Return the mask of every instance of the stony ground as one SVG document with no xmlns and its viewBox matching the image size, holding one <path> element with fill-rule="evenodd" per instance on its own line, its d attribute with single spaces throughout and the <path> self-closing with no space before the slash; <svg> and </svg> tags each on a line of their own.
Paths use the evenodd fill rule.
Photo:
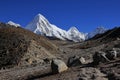
<svg viewBox="0 0 120 80">
<path fill-rule="evenodd" d="M 0 72 L 0 80 L 120 80 L 120 32 L 119 34 L 120 28 L 116 28 L 105 33 L 100 35 L 100 34 L 95 36 L 94 38 L 83 42 L 77 43 L 66 41 L 54 40 L 50 40 L 50 41 L 44 37 L 39 35 L 37 35 L 27 30 L 25 30 L 21 28 L 16 28 L 13 26 L 8 25 L 3 23 L 0 23 Z M 67 70 L 61 73 L 56 74 L 52 72 L 51 65 L 52 58 L 53 59 L 58 59 L 64 63 L 64 62 L 67 64 L 70 57 L 74 57 L 72 56 L 82 57 L 86 60 L 84 64 L 80 64 L 76 66 L 69 66 Z M 98 64 L 100 65 L 93 65 L 93 55 L 94 55 L 96 51 L 103 51 L 105 52 L 110 50 L 114 48 L 116 48 L 118 52 L 118 57 L 113 60 L 103 63 Z"/>
<path fill-rule="evenodd" d="M 33 79 L 36 80 L 109 80 L 107 79 L 106 77 L 105 79 L 106 75 L 100 72 L 101 71 L 95 68 L 89 67 L 84 68 L 78 67 L 74 67 L 72 68 L 71 68 L 67 71 L 63 73 L 53 75 L 38 79 Z"/>
<path fill-rule="evenodd" d="M 1 70 L 0 73 L 0 80 L 120 80 L 120 59 L 118 58 L 117 60 L 109 62 L 110 63 L 101 64 L 98 66 L 93 67 L 92 65 L 88 65 L 93 61 L 92 58 L 93 54 L 97 51 L 105 49 L 109 49 L 113 47 L 115 45 L 118 45 L 120 41 L 115 41 L 111 43 L 108 43 L 112 46 L 105 47 L 109 44 L 103 44 L 98 46 L 87 48 L 82 49 L 80 48 L 72 48 L 72 47 L 81 45 L 85 44 L 84 42 L 80 43 L 76 43 L 63 41 L 50 41 L 52 42 L 59 48 L 57 49 L 61 52 L 59 54 L 55 54 L 53 55 L 60 59 L 61 59 L 67 64 L 68 59 L 69 57 L 77 55 L 77 56 L 84 57 L 86 61 L 86 65 L 81 65 L 73 67 L 68 67 L 70 68 L 66 71 L 62 73 L 56 74 L 52 74 L 51 72 L 50 65 L 45 65 L 45 64 L 42 66 L 38 65 L 38 66 L 25 67 L 21 68 L 16 68 L 5 70 Z M 114 42 L 114 45 L 111 45 L 113 44 Z"/>
<path fill-rule="evenodd" d="M 80 43 L 76 43 L 61 41 L 57 41 L 55 42 L 54 40 L 54 42 L 58 47 L 59 45 L 59 49 L 63 52 L 61 54 L 57 54 L 56 56 L 62 59 L 67 63 L 68 58 L 75 55 L 82 57 L 84 57 L 86 59 L 86 63 L 88 63 L 87 67 L 83 66 L 75 67 L 70 68 L 67 72 L 61 74 L 57 74 L 54 76 L 55 75 L 48 76 L 44 78 L 40 79 L 41 80 L 49 80 L 47 79 L 56 80 L 120 80 L 120 61 L 119 57 L 118 59 L 105 64 L 101 64 L 98 66 L 94 67 L 89 66 L 89 62 L 90 64 L 93 60 L 92 59 L 93 54 L 97 51 L 102 50 L 107 50 L 112 49 L 112 48 L 117 46 L 119 48 L 120 41 L 115 41 L 105 44 L 98 45 L 96 44 L 98 46 L 93 46 L 92 48 L 92 44 L 90 48 L 83 48 L 85 49 L 77 48 L 73 48 L 71 47 L 83 45 L 86 43 L 84 42 Z M 90 46 L 89 44 L 88 46 Z M 38 78 L 37 80 L 39 80 Z"/>
</svg>

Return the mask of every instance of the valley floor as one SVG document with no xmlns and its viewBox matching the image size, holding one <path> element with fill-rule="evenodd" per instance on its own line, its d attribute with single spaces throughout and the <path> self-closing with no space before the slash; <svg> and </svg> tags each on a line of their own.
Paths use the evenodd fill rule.
<svg viewBox="0 0 120 80">
<path fill-rule="evenodd" d="M 86 44 L 85 42 L 77 43 L 63 41 L 59 41 L 55 40 L 57 41 L 50 41 L 53 43 L 58 46 L 58 48 L 61 53 L 57 54 L 55 54 L 56 57 L 61 59 L 67 64 L 69 57 L 73 56 L 77 56 L 84 57 L 86 61 L 86 63 L 85 65 L 81 65 L 73 67 L 68 67 L 70 68 L 66 71 L 62 73 L 56 74 L 52 74 L 48 72 L 51 72 L 50 65 L 44 65 L 44 67 L 39 67 L 41 66 L 36 67 L 24 68 L 20 69 L 2 70 L 0 72 L 0 80 L 32 80 L 120 80 L 120 60 L 119 58 L 110 62 L 104 63 L 106 64 L 101 64 L 97 66 L 94 66 L 90 64 L 93 60 L 92 59 L 93 54 L 97 51 L 104 49 L 106 46 L 106 44 L 103 44 L 101 45 L 88 48 L 81 48 L 75 47 L 81 45 Z M 111 43 L 109 43 L 111 45 L 111 49 L 112 47 Z M 120 42 L 119 40 L 118 43 Z"/>
</svg>

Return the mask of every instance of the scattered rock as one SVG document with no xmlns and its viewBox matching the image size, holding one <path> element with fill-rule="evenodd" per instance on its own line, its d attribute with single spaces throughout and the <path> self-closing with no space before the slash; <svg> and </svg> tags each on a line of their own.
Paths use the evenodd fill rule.
<svg viewBox="0 0 120 80">
<path fill-rule="evenodd" d="M 80 57 L 80 59 L 79 59 L 82 64 L 84 64 L 86 62 L 84 57 Z"/>
<path fill-rule="evenodd" d="M 106 53 L 102 51 L 97 51 L 99 52 L 95 52 L 95 54 L 93 56 L 93 63 L 94 65 L 98 65 L 101 61 L 103 63 L 109 61 L 111 61 L 106 57 Z"/>
<path fill-rule="evenodd" d="M 120 56 L 119 52 L 120 54 L 120 52 L 119 48 L 114 48 L 111 50 L 107 50 L 106 52 L 100 51 L 96 52 L 93 56 L 93 61 L 94 65 L 98 65 L 101 61 L 102 63 L 107 62 L 113 60 L 114 60 L 118 57 Z"/>
<path fill-rule="evenodd" d="M 105 78 L 106 75 L 100 72 L 100 70 L 96 68 L 88 67 L 90 68 L 81 68 L 81 70 L 78 76 L 79 78 L 79 80 L 109 80 Z"/>
<path fill-rule="evenodd" d="M 117 53 L 115 49 L 113 48 L 110 52 L 109 50 L 107 54 L 106 55 L 106 56 L 109 60 L 113 60 L 117 58 Z"/>
<path fill-rule="evenodd" d="M 68 68 L 65 63 L 61 60 L 55 59 L 53 59 L 51 63 L 52 72 L 55 73 L 60 73 L 67 70 Z"/>
<path fill-rule="evenodd" d="M 85 63 L 85 58 L 76 56 L 72 56 L 74 57 L 70 57 L 68 60 L 68 61 L 67 65 L 70 67 L 73 66 L 77 66 Z"/>
</svg>

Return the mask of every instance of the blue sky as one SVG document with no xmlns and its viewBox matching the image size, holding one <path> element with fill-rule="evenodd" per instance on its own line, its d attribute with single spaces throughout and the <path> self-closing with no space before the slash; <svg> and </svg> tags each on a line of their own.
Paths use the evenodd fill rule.
<svg viewBox="0 0 120 80">
<path fill-rule="evenodd" d="M 107 28 L 112 28 L 116 26 L 120 26 L 120 0 L 1 0 L 0 3 L 0 21 L 3 22 L 7 22 L 10 20 L 17 23 L 21 24 L 22 26 L 26 26 L 34 17 L 35 16 L 39 13 L 43 14 L 50 22 L 58 26 L 63 29 L 68 30 L 71 26 L 75 26 L 82 32 L 89 32 L 93 31 L 96 27 L 101 26 L 103 26 Z"/>
</svg>

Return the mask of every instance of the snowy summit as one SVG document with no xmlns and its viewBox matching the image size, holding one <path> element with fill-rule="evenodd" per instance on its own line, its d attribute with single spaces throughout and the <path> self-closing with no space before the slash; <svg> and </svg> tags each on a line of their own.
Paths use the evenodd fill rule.
<svg viewBox="0 0 120 80">
<path fill-rule="evenodd" d="M 39 14 L 34 17 L 34 18 L 25 28 L 31 31 L 32 31 L 37 34 L 43 35 L 49 37 L 57 38 L 63 40 L 68 40 L 76 42 L 84 41 L 85 40 L 93 37 L 97 34 L 101 34 L 105 32 L 107 30 L 103 27 L 99 27 L 94 31 L 90 33 L 85 33 L 79 32 L 79 31 L 76 27 L 72 27 L 67 31 L 60 28 L 55 25 L 50 23 L 43 15 Z"/>
<path fill-rule="evenodd" d="M 16 27 L 21 26 L 20 24 L 15 23 L 11 21 L 10 21 L 6 24 L 12 25 Z"/>
<path fill-rule="evenodd" d="M 79 32 L 77 29 L 78 28 L 73 27 L 71 28 L 67 31 L 66 31 L 62 29 L 61 29 L 55 25 L 51 24 L 43 15 L 39 14 L 36 16 L 35 17 L 26 27 L 26 29 L 30 30 L 37 34 L 39 34 L 50 37 L 54 37 L 62 40 L 71 40 L 75 42 L 78 42 L 82 40 L 85 40 L 85 35 L 84 34 Z"/>
<path fill-rule="evenodd" d="M 101 34 L 106 32 L 108 30 L 103 27 L 99 27 L 97 28 L 93 31 L 94 32 L 89 33 L 87 37 L 88 37 L 88 39 L 93 37 L 97 34 Z"/>
<path fill-rule="evenodd" d="M 86 35 L 84 33 L 80 32 L 79 31 L 76 27 L 71 27 L 67 32 L 69 36 L 71 39 L 72 40 L 75 42 L 79 42 L 86 39 Z"/>
</svg>

